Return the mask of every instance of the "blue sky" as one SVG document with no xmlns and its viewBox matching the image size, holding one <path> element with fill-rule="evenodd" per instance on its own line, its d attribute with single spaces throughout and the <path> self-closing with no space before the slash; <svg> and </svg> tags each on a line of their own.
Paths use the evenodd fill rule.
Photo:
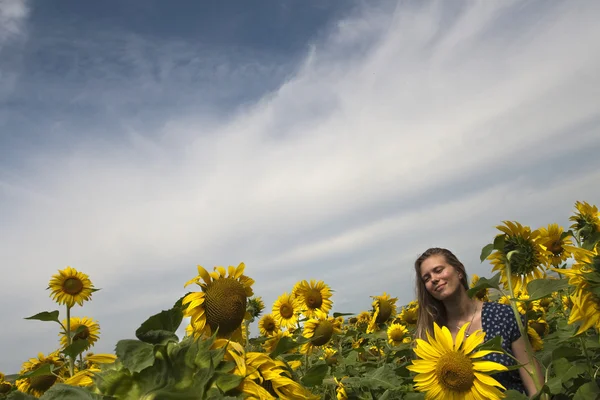
<svg viewBox="0 0 600 400">
<path fill-rule="evenodd" d="M 0 0 L 0 258 L 5 276 L 0 283 L 0 299 L 5 306 L 0 335 L 0 372 L 15 372 L 28 357 L 57 348 L 57 327 L 21 318 L 55 307 L 44 290 L 52 274 L 69 265 L 87 273 L 100 290 L 76 315 L 97 318 L 103 331 L 95 352 L 111 352 L 117 340 L 131 337 L 144 318 L 169 306 L 184 293 L 183 283 L 195 276 L 196 266 L 237 265 L 242 260 L 268 306 L 299 279 L 322 279 L 334 289 L 334 310 L 355 313 L 370 308 L 370 296 L 390 292 L 402 305 L 413 299 L 413 259 L 429 246 L 443 246 L 454 250 L 472 273 L 489 276 L 489 265 L 479 263 L 479 250 L 492 239 L 501 220 L 516 220 L 536 228 L 554 221 L 566 225 L 576 199 L 600 204 L 600 104 L 597 100 L 600 85 L 599 2 L 581 1 L 575 6 L 557 2 L 385 2 L 349 1 L 177 2 L 177 7 L 156 1 L 101 2 Z"/>
</svg>

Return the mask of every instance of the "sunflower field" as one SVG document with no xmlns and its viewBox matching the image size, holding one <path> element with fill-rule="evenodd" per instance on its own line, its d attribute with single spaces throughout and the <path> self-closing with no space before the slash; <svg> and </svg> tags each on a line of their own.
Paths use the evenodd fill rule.
<svg viewBox="0 0 600 400">
<path fill-rule="evenodd" d="M 17 375 L 6 376 L 0 372 L 0 399 L 350 399 L 526 399 L 526 395 L 503 388 L 493 376 L 507 367 L 485 359 L 488 354 L 502 352 L 500 337 L 488 337 L 480 330 L 465 336 L 466 323 L 454 339 L 447 328 L 437 326 L 427 340 L 414 339 L 419 305 L 414 301 L 400 307 L 394 294 L 382 293 L 372 297 L 372 309 L 356 313 L 333 313 L 332 288 L 320 280 L 299 281 L 268 307 L 253 292 L 254 282 L 243 265 L 215 268 L 210 271 L 200 266 L 173 307 L 151 316 L 135 331 L 136 338 L 118 341 L 113 354 L 95 354 L 91 351 L 100 334 L 100 326 L 92 317 L 76 316 L 97 291 L 88 275 L 69 266 L 51 277 L 48 289 L 61 310 L 43 311 L 26 319 L 56 323 L 58 338 L 56 352 L 32 354 Z M 499 233 L 482 249 L 481 262 L 488 260 L 493 267 L 489 278 L 473 276 L 469 296 L 485 301 L 509 304 L 515 315 L 528 352 L 540 365 L 541 374 L 533 368 L 530 373 L 539 391 L 534 398 L 573 399 L 600 399 L 600 214 L 596 206 L 577 201 L 568 231 L 554 223 L 534 230 L 516 221 L 505 221 L 497 227 Z M 183 338 L 175 335 L 185 318 L 190 318 Z M 250 323 L 258 321 L 258 332 L 250 332 Z"/>
</svg>

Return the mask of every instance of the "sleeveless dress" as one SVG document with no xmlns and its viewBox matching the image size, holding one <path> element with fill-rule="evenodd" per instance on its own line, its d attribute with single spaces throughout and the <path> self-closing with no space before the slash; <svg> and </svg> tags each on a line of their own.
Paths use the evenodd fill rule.
<svg viewBox="0 0 600 400">
<path fill-rule="evenodd" d="M 485 341 L 490 340 L 497 336 L 502 336 L 502 346 L 505 351 L 513 355 L 511 344 L 521 336 L 512 308 L 507 305 L 490 302 L 484 302 L 482 306 L 481 317 L 482 330 L 485 332 Z M 491 375 L 508 390 L 512 389 L 526 394 L 525 389 L 518 370 L 512 370 Z M 508 367 L 516 364 L 515 361 L 505 354 L 492 353 L 487 355 L 483 359 L 499 363 Z"/>
</svg>

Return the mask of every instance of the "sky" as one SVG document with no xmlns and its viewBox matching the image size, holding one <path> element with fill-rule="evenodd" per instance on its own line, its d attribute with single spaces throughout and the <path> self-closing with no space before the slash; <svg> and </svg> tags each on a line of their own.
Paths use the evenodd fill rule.
<svg viewBox="0 0 600 400">
<path fill-rule="evenodd" d="M 481 248 L 492 240 L 501 221 L 516 220 L 534 229 L 555 222 L 567 227 L 577 199 L 600 205 L 600 18 L 600 1 L 374 1 L 266 0 L 259 2 L 215 1 L 170 3 L 145 0 L 95 2 L 0 0 L 0 304 L 0 372 L 15 373 L 28 358 L 55 350 L 59 345 L 57 324 L 23 319 L 41 311 L 59 309 L 46 290 L 51 276 L 69 265 L 87 274 L 99 290 L 85 306 L 73 308 L 72 315 L 93 317 L 101 325 L 101 337 L 93 352 L 112 352 L 118 339 L 134 338 L 135 329 L 149 316 L 172 306 L 187 290 L 182 285 L 197 274 L 196 266 L 246 265 L 246 274 L 256 280 L 253 290 L 269 307 L 298 280 L 321 279 L 333 289 L 334 312 L 358 312 L 370 309 L 371 297 L 387 291 L 402 305 L 414 299 L 414 259 L 428 247 L 448 247 L 463 261 L 469 273 L 491 277 L 490 264 L 478 261 Z"/>
</svg>

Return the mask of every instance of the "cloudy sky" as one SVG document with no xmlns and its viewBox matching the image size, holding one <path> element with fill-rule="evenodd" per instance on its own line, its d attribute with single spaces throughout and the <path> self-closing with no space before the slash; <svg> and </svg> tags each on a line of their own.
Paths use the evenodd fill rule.
<svg viewBox="0 0 600 400">
<path fill-rule="evenodd" d="M 185 291 L 182 284 L 196 275 L 196 266 L 235 265 L 242 261 L 268 307 L 299 279 L 322 279 L 334 289 L 334 311 L 357 312 L 370 308 L 370 296 L 390 292 L 402 305 L 413 299 L 413 260 L 429 246 L 452 248 L 472 273 L 489 276 L 490 266 L 479 262 L 480 249 L 492 239 L 501 220 L 517 220 L 534 228 L 556 221 L 566 226 L 576 199 L 600 204 L 600 1 L 516 1 L 376 1 L 266 0 L 258 2 L 216 1 L 169 3 L 149 0 L 88 2 L 0 0 L 0 305 L 0 371 L 13 374 L 27 358 L 58 348 L 57 325 L 22 319 L 40 311 L 57 309 L 45 289 L 52 274 L 69 265 L 87 273 L 100 290 L 75 316 L 91 316 L 101 323 L 102 337 L 94 352 L 111 352 L 118 339 L 130 338 L 147 316 L 170 307 Z"/>
</svg>

